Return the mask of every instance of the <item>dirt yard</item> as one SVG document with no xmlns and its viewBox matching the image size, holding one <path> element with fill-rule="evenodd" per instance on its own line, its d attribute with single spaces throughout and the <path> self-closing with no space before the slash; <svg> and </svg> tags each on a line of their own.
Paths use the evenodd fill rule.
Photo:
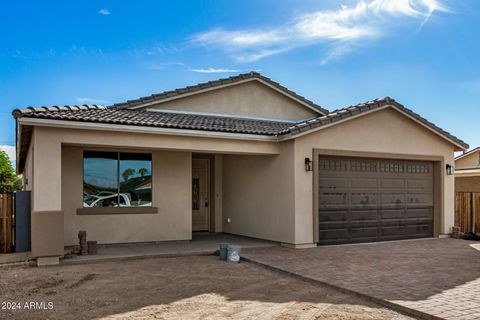
<svg viewBox="0 0 480 320">
<path fill-rule="evenodd" d="M 248 263 L 230 264 L 218 261 L 214 256 L 165 258 L 38 268 L 20 268 L 0 269 L 0 302 L 3 308 L 11 309 L 13 304 L 21 308 L 16 310 L 0 310 L 0 319 L 221 319 L 225 318 L 240 319 L 411 319 L 393 311 L 358 298 L 267 270 Z M 29 302 L 38 302 L 36 306 Z M 41 308 L 48 310 L 31 310 Z M 32 308 L 26 308 L 25 303 Z"/>
</svg>

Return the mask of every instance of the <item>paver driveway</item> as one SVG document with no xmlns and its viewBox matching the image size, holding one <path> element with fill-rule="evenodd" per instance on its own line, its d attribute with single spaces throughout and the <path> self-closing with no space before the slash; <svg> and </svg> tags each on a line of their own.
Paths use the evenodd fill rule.
<svg viewBox="0 0 480 320">
<path fill-rule="evenodd" d="M 472 242 L 454 239 L 423 239 L 419 240 L 357 245 L 333 246 L 299 250 L 280 247 L 251 249 L 245 250 L 243 256 L 249 260 L 275 268 L 353 291 L 418 311 L 425 315 L 447 319 L 480 319 L 480 252 L 469 246 Z"/>
</svg>

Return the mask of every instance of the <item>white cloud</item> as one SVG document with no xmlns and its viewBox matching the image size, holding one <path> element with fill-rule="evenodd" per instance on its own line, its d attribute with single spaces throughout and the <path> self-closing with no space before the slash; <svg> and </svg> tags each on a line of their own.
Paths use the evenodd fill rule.
<svg viewBox="0 0 480 320">
<path fill-rule="evenodd" d="M 68 50 L 62 53 L 65 57 L 66 56 L 78 58 L 92 57 L 93 58 L 105 58 L 105 54 L 102 49 L 98 48 L 94 48 L 82 46 L 72 45 Z"/>
<path fill-rule="evenodd" d="M 178 66 L 183 67 L 187 67 L 187 65 L 181 62 L 174 61 L 166 62 L 154 62 L 148 61 L 150 62 L 146 62 L 142 63 L 142 65 L 145 69 L 152 70 L 162 70 L 168 67 Z"/>
<path fill-rule="evenodd" d="M 220 28 L 197 34 L 190 37 L 193 43 L 222 49 L 231 54 L 234 59 L 241 62 L 255 61 L 273 55 L 285 52 L 299 47 L 320 44 L 326 44 L 332 46 L 337 46 L 341 49 L 334 50 L 329 53 L 333 57 L 339 57 L 340 53 L 345 54 L 345 43 L 353 43 L 385 36 L 386 30 L 401 19 L 407 19 L 413 21 L 421 21 L 419 26 L 423 26 L 435 11 L 449 12 L 438 0 L 360 0 L 353 6 L 342 5 L 336 10 L 322 10 L 297 16 L 285 24 L 262 29 L 228 30 Z"/>
<path fill-rule="evenodd" d="M 106 100 L 105 100 L 89 98 L 90 97 L 78 97 L 74 99 L 81 104 L 105 104 L 110 102 Z"/>
<path fill-rule="evenodd" d="M 351 52 L 354 51 L 354 46 L 349 43 L 342 43 L 342 44 L 335 46 L 329 51 L 325 57 L 321 59 L 320 64 L 323 65 L 327 64 L 330 62 L 335 61 L 340 59 Z"/>
<path fill-rule="evenodd" d="M 9 157 L 12 163 L 15 163 L 16 159 L 16 151 L 15 146 L 5 145 L 0 145 L 0 149 L 1 151 L 5 151 Z"/>
<path fill-rule="evenodd" d="M 200 73 L 236 73 L 240 72 L 240 70 L 234 69 L 230 69 L 212 68 L 208 68 L 204 69 L 190 69 L 189 71 Z"/>
<path fill-rule="evenodd" d="M 112 13 L 107 9 L 102 9 L 98 11 L 99 14 L 104 15 L 109 15 Z"/>
<path fill-rule="evenodd" d="M 239 62 L 253 62 L 264 58 L 273 55 L 279 54 L 288 51 L 292 49 L 292 47 L 287 46 L 283 48 L 273 49 L 261 49 L 257 51 L 242 53 L 236 54 L 235 59 Z"/>
</svg>

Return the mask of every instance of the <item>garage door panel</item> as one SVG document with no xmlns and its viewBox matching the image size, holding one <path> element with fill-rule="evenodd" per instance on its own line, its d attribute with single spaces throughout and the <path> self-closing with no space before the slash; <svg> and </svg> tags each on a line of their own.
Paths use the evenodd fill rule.
<svg viewBox="0 0 480 320">
<path fill-rule="evenodd" d="M 326 177 L 319 182 L 319 186 L 320 190 L 324 190 L 328 191 L 340 189 L 346 189 L 347 187 L 348 180 L 346 178 L 338 177 Z"/>
<path fill-rule="evenodd" d="M 433 208 L 429 207 L 425 208 L 412 208 L 408 210 L 407 211 L 407 217 L 410 218 L 427 219 L 432 220 L 433 218 Z"/>
<path fill-rule="evenodd" d="M 378 229 L 375 225 L 375 227 L 355 228 L 350 228 L 349 231 L 349 237 L 352 239 L 366 238 L 375 239 L 377 236 Z"/>
<path fill-rule="evenodd" d="M 414 179 L 408 179 L 407 182 L 407 186 L 409 189 L 422 190 L 431 190 L 432 188 L 431 181 L 427 179 L 422 180 Z"/>
<path fill-rule="evenodd" d="M 404 205 L 406 202 L 406 195 L 403 193 L 384 193 L 380 194 L 380 204 L 383 205 L 396 205 L 394 206 Z"/>
<path fill-rule="evenodd" d="M 363 205 L 361 206 L 376 205 L 377 203 L 377 194 L 375 193 L 353 193 L 353 191 L 350 195 L 350 204 L 353 205 Z"/>
<path fill-rule="evenodd" d="M 343 231 L 347 232 L 349 227 L 348 223 L 343 222 L 339 221 L 329 221 L 324 223 L 325 228 L 323 228 L 322 232 L 326 232 L 332 234 L 337 231 Z M 344 236 L 343 234 L 342 237 Z"/>
<path fill-rule="evenodd" d="M 406 226 L 400 225 L 393 225 L 391 226 L 381 226 L 380 230 L 381 236 L 385 237 L 386 236 L 399 236 L 406 235 L 407 233 Z"/>
<path fill-rule="evenodd" d="M 379 215 L 380 220 L 396 219 L 400 219 L 404 218 L 405 214 L 405 209 L 403 208 L 401 209 L 385 209 L 379 210 Z"/>
<path fill-rule="evenodd" d="M 406 227 L 408 231 L 407 232 L 408 234 L 415 235 L 419 237 L 429 237 L 433 230 L 433 226 L 428 223 L 423 224 L 407 225 Z"/>
<path fill-rule="evenodd" d="M 344 206 L 343 207 L 347 205 L 347 194 L 345 193 L 322 193 L 320 196 L 320 204 L 321 206 L 330 207 L 334 207 L 340 205 Z"/>
<path fill-rule="evenodd" d="M 347 211 L 345 210 L 334 210 L 336 211 L 323 210 L 319 215 L 319 220 L 323 222 L 338 221 L 342 221 L 340 222 L 346 221 L 347 217 Z"/>
<path fill-rule="evenodd" d="M 382 178 L 384 179 L 380 179 L 380 187 L 384 189 L 395 189 L 404 190 L 406 181 L 402 178 Z"/>
<path fill-rule="evenodd" d="M 323 230 L 321 233 L 322 240 L 331 244 L 336 243 L 364 242 L 367 240 L 370 241 L 375 241 L 378 232 L 376 226 L 371 228 L 347 228 L 339 229 Z"/>
<path fill-rule="evenodd" d="M 334 229 L 322 230 L 320 233 L 321 238 L 324 240 L 335 240 L 333 239 L 340 240 L 344 240 L 349 238 L 349 233 L 347 228 L 342 228 L 344 229 L 338 228 L 340 229 Z"/>
<path fill-rule="evenodd" d="M 429 162 L 376 159 L 370 159 L 327 157 L 320 156 L 319 163 L 322 167 L 319 172 L 319 198 L 320 244 L 351 243 L 429 237 L 433 235 L 433 164 Z"/>
<path fill-rule="evenodd" d="M 370 210 L 358 210 L 353 209 L 349 212 L 348 217 L 349 221 L 354 221 L 373 220 L 373 221 L 377 220 L 377 211 L 376 209 Z"/>
<path fill-rule="evenodd" d="M 415 193 L 409 193 L 407 194 L 408 204 L 414 204 L 418 206 L 422 206 L 433 205 L 433 198 L 431 194 Z"/>
<path fill-rule="evenodd" d="M 375 190 L 379 187 L 377 186 L 378 182 L 377 179 L 373 178 L 353 178 L 351 179 L 350 180 L 350 187 L 353 189 L 359 189 L 366 190 L 371 189 Z"/>
<path fill-rule="evenodd" d="M 323 159 L 323 158 L 319 160 L 319 171 L 322 172 L 327 172 L 329 175 L 333 172 L 340 172 L 347 171 L 348 160 L 344 160 L 330 157 L 329 159 Z"/>
</svg>

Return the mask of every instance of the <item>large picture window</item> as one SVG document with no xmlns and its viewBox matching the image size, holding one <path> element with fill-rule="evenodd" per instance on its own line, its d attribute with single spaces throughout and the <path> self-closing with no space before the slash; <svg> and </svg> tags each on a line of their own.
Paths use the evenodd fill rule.
<svg viewBox="0 0 480 320">
<path fill-rule="evenodd" d="M 84 151 L 83 172 L 83 207 L 152 207 L 152 177 L 151 154 L 90 151 Z"/>
</svg>

